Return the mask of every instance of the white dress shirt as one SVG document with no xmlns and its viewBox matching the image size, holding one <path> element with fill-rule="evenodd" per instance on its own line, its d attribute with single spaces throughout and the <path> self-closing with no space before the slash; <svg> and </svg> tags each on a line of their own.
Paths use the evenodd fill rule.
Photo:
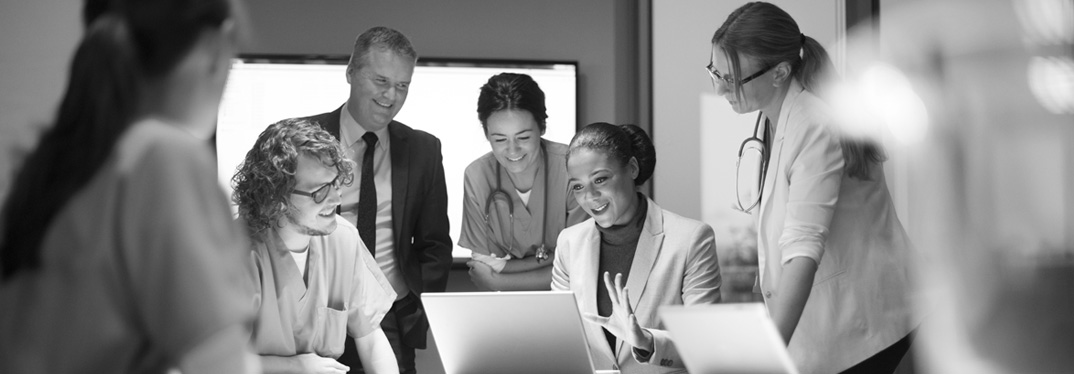
<svg viewBox="0 0 1074 374">
<path fill-rule="evenodd" d="M 390 140 L 388 128 L 385 127 L 373 133 L 379 137 L 373 154 L 374 184 L 376 189 L 377 209 L 375 224 L 375 256 L 378 264 L 394 289 L 399 299 L 410 293 L 394 255 L 392 216 L 392 172 L 390 152 Z M 362 136 L 368 131 L 350 115 L 346 102 L 341 110 L 340 121 L 340 140 L 347 152 L 347 157 L 356 163 L 354 170 L 354 179 L 351 185 L 342 187 L 341 216 L 352 224 L 357 224 L 356 210 L 358 202 L 363 160 L 367 145 Z"/>
</svg>

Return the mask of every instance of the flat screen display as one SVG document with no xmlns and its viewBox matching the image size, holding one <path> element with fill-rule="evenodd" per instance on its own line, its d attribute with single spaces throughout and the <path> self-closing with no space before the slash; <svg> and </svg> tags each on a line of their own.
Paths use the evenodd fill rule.
<svg viewBox="0 0 1074 374">
<path fill-rule="evenodd" d="M 504 72 L 524 73 L 532 76 L 545 93 L 548 118 L 545 139 L 567 144 L 577 129 L 577 64 L 572 62 L 549 62 L 433 59 L 420 59 L 416 67 L 406 102 L 395 119 L 407 125 L 433 134 L 441 140 L 446 181 L 449 197 L 448 212 L 453 243 L 458 241 L 462 216 L 463 172 L 470 162 L 490 151 L 490 147 L 477 118 L 476 105 L 480 87 L 492 76 Z M 347 56 L 280 56 L 244 55 L 234 60 L 219 112 L 216 145 L 219 181 L 230 197 L 231 192 L 230 179 L 260 133 L 269 125 L 282 119 L 308 116 L 335 110 L 347 100 L 350 87 L 345 78 Z M 469 257 L 469 250 L 454 246 L 454 257 Z"/>
</svg>

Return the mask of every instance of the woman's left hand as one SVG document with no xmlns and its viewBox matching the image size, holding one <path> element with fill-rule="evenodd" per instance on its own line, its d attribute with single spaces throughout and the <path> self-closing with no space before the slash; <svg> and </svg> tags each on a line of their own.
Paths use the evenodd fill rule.
<svg viewBox="0 0 1074 374">
<path fill-rule="evenodd" d="M 491 290 L 496 290 L 494 287 L 494 279 L 498 273 L 490 266 L 480 261 L 472 260 L 467 262 L 469 269 L 469 274 L 474 285 L 480 290 L 488 291 Z"/>
<path fill-rule="evenodd" d="M 652 335 L 640 327 L 629 303 L 628 291 L 622 283 L 622 274 L 616 274 L 613 286 L 611 275 L 606 271 L 602 277 L 607 288 L 613 309 L 611 316 L 605 317 L 586 312 L 584 316 L 587 321 L 600 325 L 621 340 L 635 348 L 651 352 L 655 349 Z"/>
</svg>

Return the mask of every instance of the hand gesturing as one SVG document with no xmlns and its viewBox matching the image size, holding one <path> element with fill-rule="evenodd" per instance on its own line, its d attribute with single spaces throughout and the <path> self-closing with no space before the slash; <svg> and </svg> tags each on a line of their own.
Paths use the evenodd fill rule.
<svg viewBox="0 0 1074 374">
<path fill-rule="evenodd" d="M 654 349 L 652 335 L 640 327 L 629 303 L 628 289 L 623 285 L 622 274 L 616 274 L 614 285 L 610 273 L 604 272 L 603 277 L 604 283 L 607 288 L 613 309 L 610 316 L 604 317 L 591 313 L 585 313 L 584 317 L 587 321 L 600 325 L 621 340 L 633 347 L 650 352 Z"/>
</svg>

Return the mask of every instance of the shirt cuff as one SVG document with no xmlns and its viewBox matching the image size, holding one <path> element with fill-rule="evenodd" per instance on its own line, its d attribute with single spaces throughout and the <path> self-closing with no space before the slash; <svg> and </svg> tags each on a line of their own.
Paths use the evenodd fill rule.
<svg viewBox="0 0 1074 374">
<path fill-rule="evenodd" d="M 788 246 L 783 249 L 783 254 L 781 257 L 781 264 L 784 265 L 794 258 L 801 257 L 813 259 L 818 265 L 822 256 L 822 249 L 818 247 L 803 243 L 797 244 Z"/>
</svg>

